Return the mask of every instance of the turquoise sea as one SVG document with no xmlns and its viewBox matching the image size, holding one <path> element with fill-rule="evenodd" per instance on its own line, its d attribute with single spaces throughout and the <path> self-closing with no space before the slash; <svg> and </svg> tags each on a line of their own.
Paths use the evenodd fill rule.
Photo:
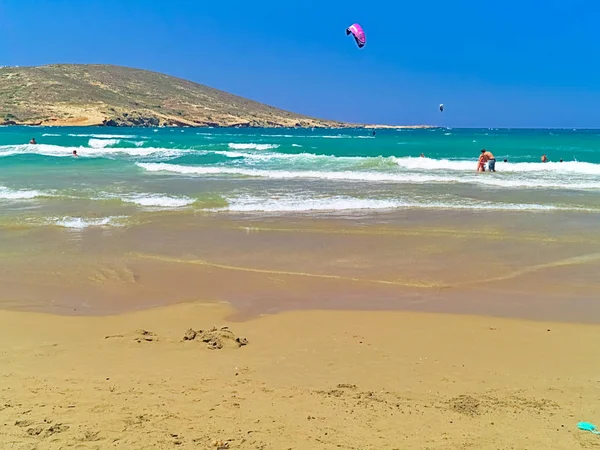
<svg viewBox="0 0 600 450">
<path fill-rule="evenodd" d="M 412 209 L 521 211 L 525 213 L 561 211 L 600 212 L 600 130 L 452 129 L 448 128 L 383 130 L 347 129 L 179 129 L 2 127 L 0 131 L 0 225 L 84 227 L 120 225 L 147 211 L 159 212 L 182 211 L 212 214 L 286 215 L 293 214 L 342 214 L 346 216 L 383 211 Z M 498 160 L 496 173 L 476 173 L 476 163 L 481 148 L 492 150 Z M 549 163 L 540 163 L 540 156 L 548 154 Z M 37 145 L 27 144 L 32 137 L 37 140 Z M 71 156 L 74 149 L 80 156 Z"/>
</svg>

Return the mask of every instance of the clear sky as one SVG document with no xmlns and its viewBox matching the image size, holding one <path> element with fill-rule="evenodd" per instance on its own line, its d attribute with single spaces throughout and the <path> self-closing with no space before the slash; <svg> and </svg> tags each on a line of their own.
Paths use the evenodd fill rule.
<svg viewBox="0 0 600 450">
<path fill-rule="evenodd" d="M 0 65 L 36 65 L 52 63 L 111 63 L 165 72 L 300 113 L 326 118 L 371 123 L 490 127 L 600 127 L 600 2 L 596 0 L 431 0 L 423 1 L 289 0 L 223 1 L 189 0 L 1 0 L 0 5 Z M 344 29 L 354 21 L 362 24 L 367 34 L 367 46 L 360 51 Z M 444 114 L 438 112 L 439 102 L 447 105 Z"/>
</svg>

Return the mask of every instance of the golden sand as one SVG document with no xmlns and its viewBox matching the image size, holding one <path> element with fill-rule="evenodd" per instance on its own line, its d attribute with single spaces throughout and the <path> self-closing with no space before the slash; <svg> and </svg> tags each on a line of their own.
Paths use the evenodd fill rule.
<svg viewBox="0 0 600 450">
<path fill-rule="evenodd" d="M 0 447 L 4 449 L 218 449 L 556 449 L 597 448 L 600 437 L 575 429 L 580 419 L 600 423 L 600 360 L 596 358 L 594 344 L 600 336 L 600 326 L 533 322 L 494 318 L 402 312 L 290 312 L 239 323 L 225 320 L 233 313 L 226 305 L 190 303 L 107 317 L 69 317 L 20 312 L 0 312 Z M 209 331 L 215 325 L 218 339 L 182 340 L 188 329 Z"/>
</svg>

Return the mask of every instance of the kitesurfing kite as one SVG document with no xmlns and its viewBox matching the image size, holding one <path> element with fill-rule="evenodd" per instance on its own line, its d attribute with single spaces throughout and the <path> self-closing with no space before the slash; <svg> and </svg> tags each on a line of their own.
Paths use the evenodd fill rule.
<svg viewBox="0 0 600 450">
<path fill-rule="evenodd" d="M 440 112 L 443 112 L 444 110 L 444 105 L 442 104 L 440 104 L 439 108 Z"/>
<path fill-rule="evenodd" d="M 366 42 L 366 37 L 364 32 L 362 28 L 359 24 L 355 23 L 346 29 L 346 35 L 348 35 L 352 34 L 359 48 L 361 48 L 365 46 Z"/>
</svg>

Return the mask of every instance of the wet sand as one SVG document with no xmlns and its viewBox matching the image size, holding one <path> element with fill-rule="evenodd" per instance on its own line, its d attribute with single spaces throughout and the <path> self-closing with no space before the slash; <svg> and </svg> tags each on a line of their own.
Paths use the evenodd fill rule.
<svg viewBox="0 0 600 450">
<path fill-rule="evenodd" d="M 567 214 L 481 213 L 412 211 L 344 216 L 257 216 L 162 213 L 140 217 L 138 223 L 122 228 L 71 230 L 59 228 L 0 229 L 2 252 L 0 256 L 0 308 L 74 315 L 107 315 L 196 300 L 230 303 L 236 309 L 232 319 L 240 320 L 280 311 L 322 309 L 341 310 L 412 310 L 517 317 L 551 321 L 600 322 L 600 307 L 596 301 L 600 282 L 600 243 L 595 226 L 597 216 L 589 214 Z"/>
<path fill-rule="evenodd" d="M 3 425 L 0 447 L 15 449 L 174 449 L 405 449 L 554 449 L 597 448 L 599 437 L 575 429 L 578 420 L 599 421 L 600 408 L 599 361 L 593 354 L 593 344 L 600 336 L 600 326 L 533 322 L 508 319 L 401 312 L 349 312 L 335 311 L 289 312 L 233 324 L 223 318 L 233 313 L 226 305 L 188 303 L 110 317 L 72 317 L 8 311 L 0 312 L 0 421 Z M 218 326 L 222 348 L 200 338 L 184 341 L 188 328 L 208 330 Z"/>
</svg>

